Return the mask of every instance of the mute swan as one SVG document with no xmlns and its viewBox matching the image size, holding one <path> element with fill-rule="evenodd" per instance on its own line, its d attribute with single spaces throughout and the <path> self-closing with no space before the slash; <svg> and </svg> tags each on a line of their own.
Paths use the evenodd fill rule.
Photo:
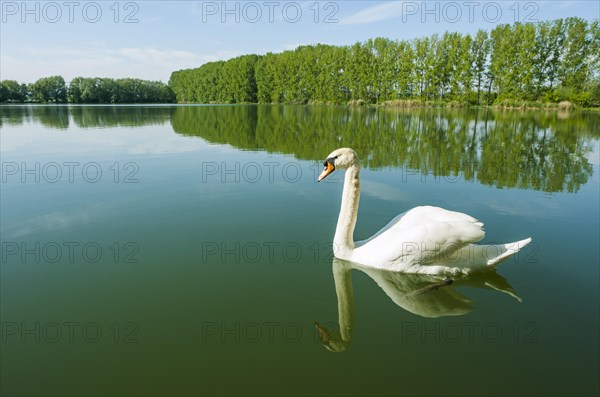
<svg viewBox="0 0 600 397">
<path fill-rule="evenodd" d="M 360 195 L 359 160 L 353 149 L 341 148 L 332 152 L 324 162 L 324 169 L 317 180 L 321 181 L 336 169 L 346 169 L 340 212 L 334 238 L 334 256 L 370 267 L 411 273 L 432 274 L 466 274 L 495 267 L 499 262 L 516 253 L 530 242 L 531 238 L 512 243 L 496 245 L 478 245 L 472 244 L 484 238 L 483 224 L 471 216 L 461 213 L 430 206 L 419 206 L 399 215 L 368 240 L 354 242 L 353 235 L 356 222 Z"/>
<path fill-rule="evenodd" d="M 352 269 L 356 269 L 368 275 L 385 293 L 396 305 L 418 316 L 429 318 L 465 315 L 473 310 L 472 301 L 454 288 L 463 286 L 495 290 L 509 295 L 520 301 L 522 300 L 514 291 L 508 282 L 494 271 L 480 273 L 473 275 L 460 277 L 454 280 L 444 280 L 436 276 L 417 274 L 409 274 L 379 269 L 365 267 L 358 264 L 336 258 L 334 258 L 332 266 L 338 305 L 338 318 L 339 330 L 333 332 L 320 323 L 315 323 L 321 342 L 329 351 L 340 352 L 346 350 L 349 346 L 353 337 L 354 321 L 354 297 L 352 283 Z"/>
</svg>

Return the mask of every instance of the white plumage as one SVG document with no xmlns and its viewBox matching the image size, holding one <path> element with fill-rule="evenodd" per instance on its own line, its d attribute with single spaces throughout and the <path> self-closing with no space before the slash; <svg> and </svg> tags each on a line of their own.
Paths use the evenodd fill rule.
<svg viewBox="0 0 600 397">
<path fill-rule="evenodd" d="M 359 162 L 355 152 L 348 148 L 340 148 L 331 153 L 325 162 L 325 168 L 319 179 L 320 181 L 336 169 L 346 169 L 341 206 L 334 241 L 334 255 L 338 258 L 351 261 L 368 267 L 412 273 L 433 274 L 462 274 L 489 269 L 508 257 L 516 253 L 530 242 L 530 238 L 508 244 L 492 245 L 476 245 L 485 235 L 482 222 L 466 214 L 447 210 L 438 207 L 426 206 L 417 207 L 399 215 L 369 239 L 354 243 L 353 236 L 357 216 L 360 193 Z"/>
</svg>

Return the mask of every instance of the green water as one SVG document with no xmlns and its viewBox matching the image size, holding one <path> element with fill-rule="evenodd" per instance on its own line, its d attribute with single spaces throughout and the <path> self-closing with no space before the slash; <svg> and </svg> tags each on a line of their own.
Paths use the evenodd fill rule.
<svg viewBox="0 0 600 397">
<path fill-rule="evenodd" d="M 499 112 L 488 110 L 402 110 L 334 107 L 217 106 L 1 106 L 0 111 L 2 170 L 1 199 L 1 391 L 3 395 L 354 395 L 598 395 L 599 360 L 599 213 L 600 115 L 591 113 Z M 432 289 L 435 280 L 347 269 L 334 284 L 333 261 L 331 245 L 341 198 L 342 175 L 334 174 L 320 184 L 314 183 L 325 158 L 335 147 L 352 146 L 362 159 L 362 193 L 355 239 L 368 238 L 398 213 L 425 203 L 471 214 L 486 224 L 486 243 L 510 242 L 532 236 L 533 243 L 492 273 Z M 342 314 L 351 312 L 351 337 L 337 354 L 325 349 L 314 326 L 316 321 L 338 337 L 338 296 Z M 379 286 L 385 278 L 393 280 L 391 291 Z M 406 297 L 394 303 L 394 292 Z"/>
</svg>

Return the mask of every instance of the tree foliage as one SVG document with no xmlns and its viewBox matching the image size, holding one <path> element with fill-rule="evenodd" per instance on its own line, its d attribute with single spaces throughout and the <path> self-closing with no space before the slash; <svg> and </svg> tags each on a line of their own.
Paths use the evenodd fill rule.
<svg viewBox="0 0 600 397">
<path fill-rule="evenodd" d="M 76 77 L 71 82 L 69 86 L 68 95 L 69 102 L 74 103 L 169 103 L 174 101 L 174 95 L 171 89 L 163 83 L 154 81 L 147 81 L 129 78 L 124 79 L 96 78 L 90 78 Z"/>
<path fill-rule="evenodd" d="M 20 84 L 14 80 L 4 80 L 0 82 L 0 102 L 22 102 L 26 100 L 28 95 L 28 90 L 26 84 Z"/>
<path fill-rule="evenodd" d="M 13 80 L 5 80 L 0 82 L 0 102 L 15 102 L 94 103 L 171 103 L 175 101 L 175 95 L 169 86 L 161 82 L 128 78 L 122 79 L 76 77 L 67 85 L 62 76 L 53 76 L 40 79 L 30 85 L 20 84 Z"/>
<path fill-rule="evenodd" d="M 221 103 L 253 103 L 257 102 L 258 91 L 255 72 L 256 64 L 260 56 L 256 55 L 249 55 L 232 59 L 227 62 L 222 61 L 207 63 L 196 69 L 177 71 L 172 73 L 168 86 L 176 93 L 178 102 Z"/>
<path fill-rule="evenodd" d="M 67 89 L 63 77 L 59 76 L 50 76 L 52 77 L 41 78 L 39 79 L 29 87 L 32 99 L 37 102 L 58 102 L 56 103 L 66 102 L 67 98 Z"/>
<path fill-rule="evenodd" d="M 533 24 L 521 23 L 499 25 L 489 32 L 481 30 L 474 35 L 447 32 L 443 34 L 406 40 L 394 40 L 378 38 L 347 46 L 316 45 L 299 47 L 294 50 L 260 56 L 248 55 L 224 61 L 208 63 L 196 69 L 181 70 L 173 73 L 169 83 L 179 102 L 218 103 L 244 103 L 248 102 L 300 104 L 307 103 L 343 103 L 360 100 L 370 103 L 401 99 L 417 99 L 425 101 L 455 101 L 474 104 L 488 104 L 505 101 L 558 101 L 569 100 L 585 106 L 598 105 L 599 45 L 598 20 L 590 23 L 580 18 L 567 18 Z"/>
</svg>

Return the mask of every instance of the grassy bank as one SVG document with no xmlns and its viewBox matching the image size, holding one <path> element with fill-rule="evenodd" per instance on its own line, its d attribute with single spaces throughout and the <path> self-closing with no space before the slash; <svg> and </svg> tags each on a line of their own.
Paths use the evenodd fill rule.
<svg viewBox="0 0 600 397">
<path fill-rule="evenodd" d="M 370 104 L 363 100 L 353 100 L 346 103 L 347 106 L 378 106 L 394 108 L 403 108 L 407 109 L 414 108 L 489 108 L 507 110 L 553 110 L 566 112 L 577 110 L 591 110 L 600 111 L 600 107 L 591 107 L 587 108 L 578 106 L 572 102 L 566 101 L 562 101 L 558 103 L 550 102 L 528 101 L 504 100 L 492 105 L 480 105 L 457 101 L 439 101 L 406 99 L 408 100 L 390 100 L 375 104 Z"/>
</svg>

